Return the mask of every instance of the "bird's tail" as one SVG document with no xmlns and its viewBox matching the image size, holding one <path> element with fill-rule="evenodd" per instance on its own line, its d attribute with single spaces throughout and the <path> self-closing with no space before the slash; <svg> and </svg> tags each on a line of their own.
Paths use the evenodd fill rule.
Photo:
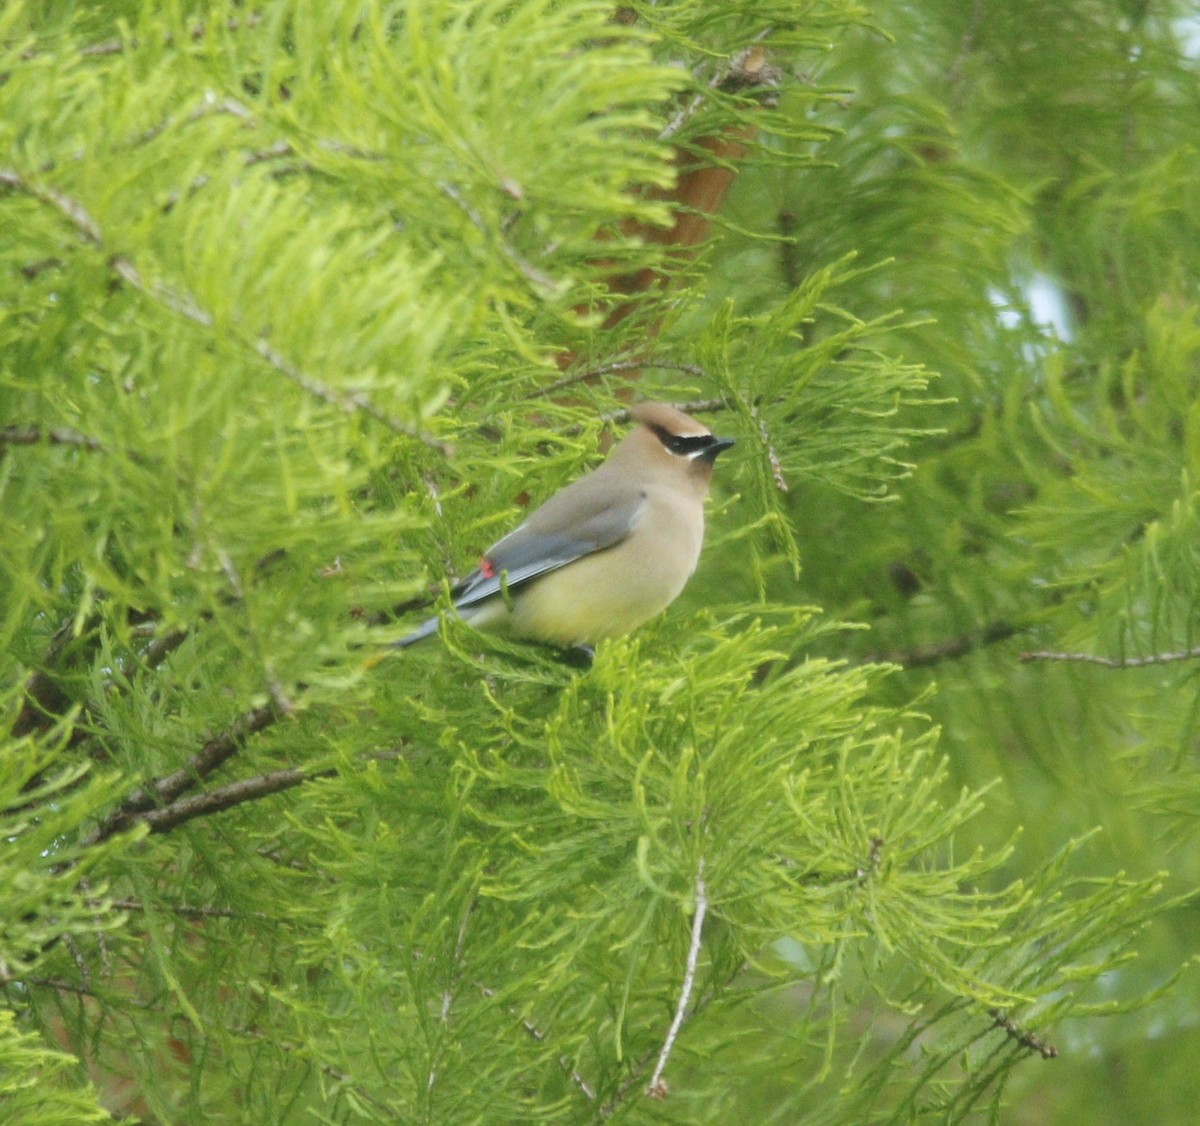
<svg viewBox="0 0 1200 1126">
<path fill-rule="evenodd" d="M 435 616 L 425 621 L 410 634 L 392 643 L 390 648 L 402 648 L 407 647 L 435 633 L 438 628 L 440 619 Z"/>
</svg>

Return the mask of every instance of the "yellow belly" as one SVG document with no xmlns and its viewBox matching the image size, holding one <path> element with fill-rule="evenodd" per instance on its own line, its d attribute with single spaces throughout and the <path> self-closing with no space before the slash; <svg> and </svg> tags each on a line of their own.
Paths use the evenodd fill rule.
<svg viewBox="0 0 1200 1126">
<path fill-rule="evenodd" d="M 695 567 L 699 552 L 703 525 L 676 527 L 671 512 L 665 518 L 652 510 L 628 539 L 611 549 L 590 555 L 537 579 L 513 594 L 511 611 L 499 600 L 482 608 L 469 620 L 478 628 L 502 631 L 512 636 L 564 646 L 593 643 L 630 632 L 666 608 L 679 595 Z"/>
</svg>

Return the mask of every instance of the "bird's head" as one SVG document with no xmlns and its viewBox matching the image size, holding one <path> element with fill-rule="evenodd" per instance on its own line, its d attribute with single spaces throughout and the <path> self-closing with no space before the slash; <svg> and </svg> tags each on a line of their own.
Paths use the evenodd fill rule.
<svg viewBox="0 0 1200 1126">
<path fill-rule="evenodd" d="M 735 444 L 733 439 L 714 436 L 708 428 L 686 413 L 668 404 L 647 401 L 636 404 L 629 412 L 635 426 L 613 453 L 634 466 L 639 466 L 656 475 L 681 476 L 703 489 L 707 489 L 717 455 Z"/>
</svg>

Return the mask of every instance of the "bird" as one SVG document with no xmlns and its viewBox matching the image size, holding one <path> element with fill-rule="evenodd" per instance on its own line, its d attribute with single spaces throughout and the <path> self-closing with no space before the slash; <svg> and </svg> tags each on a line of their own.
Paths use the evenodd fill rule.
<svg viewBox="0 0 1200 1126">
<path fill-rule="evenodd" d="M 559 490 L 483 554 L 476 567 L 450 591 L 454 612 L 473 628 L 580 652 L 590 661 L 596 643 L 629 633 L 664 610 L 679 595 L 698 564 L 704 530 L 704 506 L 717 456 L 735 444 L 732 438 L 718 437 L 685 412 L 663 402 L 643 401 L 628 410 L 634 425 L 601 465 Z M 441 617 L 431 617 L 392 647 L 405 648 L 436 632 Z"/>
</svg>

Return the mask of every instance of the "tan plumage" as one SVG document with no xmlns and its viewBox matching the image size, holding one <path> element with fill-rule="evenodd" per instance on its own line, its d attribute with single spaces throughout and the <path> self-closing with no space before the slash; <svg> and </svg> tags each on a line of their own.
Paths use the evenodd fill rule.
<svg viewBox="0 0 1200 1126">
<path fill-rule="evenodd" d="M 503 631 L 511 636 L 564 646 L 586 645 L 627 633 L 666 608 L 677 597 L 695 568 L 704 536 L 703 506 L 716 456 L 733 442 L 716 437 L 693 418 L 666 404 L 646 402 L 631 408 L 635 425 L 601 466 L 562 489 L 527 517 L 521 525 L 486 552 L 478 568 L 454 589 L 455 607 L 464 620 L 477 628 Z M 409 645 L 436 630 L 437 619 L 431 619 L 398 644 Z M 500 592 L 503 575 L 509 600 Z"/>
</svg>

